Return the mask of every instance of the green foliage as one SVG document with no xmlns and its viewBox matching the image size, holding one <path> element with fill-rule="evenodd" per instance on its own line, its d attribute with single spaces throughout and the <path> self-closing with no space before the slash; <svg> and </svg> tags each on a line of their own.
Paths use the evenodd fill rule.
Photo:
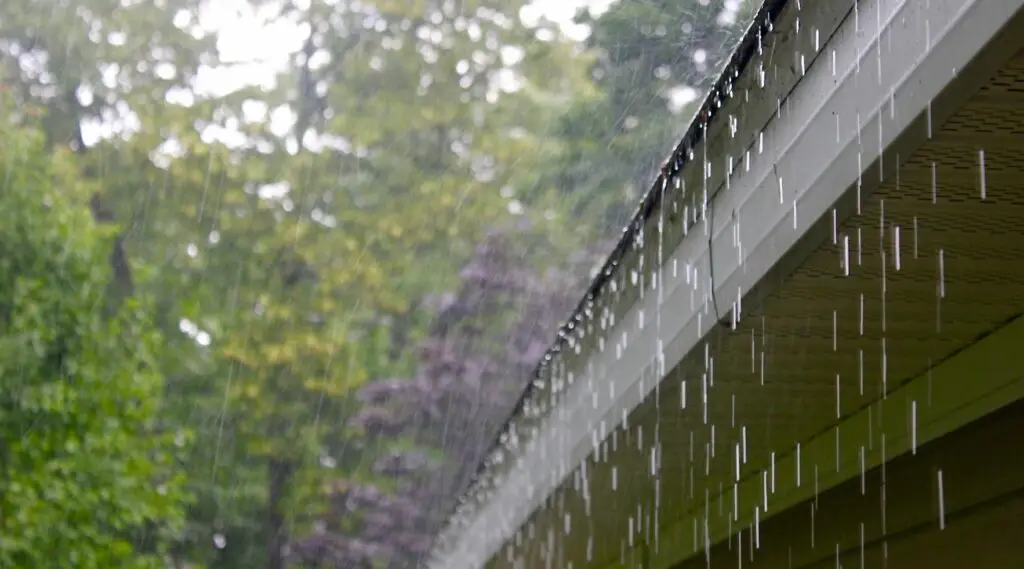
<svg viewBox="0 0 1024 569">
<path fill-rule="evenodd" d="M 304 30 L 272 86 L 203 94 L 194 82 L 202 67 L 221 67 L 212 33 L 199 27 L 200 0 L 84 0 L 13 0 L 0 7 L 0 96 L 6 97 L 0 136 L 0 350 L 3 452 L 0 467 L 0 566 L 151 567 L 165 553 L 173 566 L 281 568 L 286 547 L 318 534 L 319 523 L 343 530 L 343 539 L 365 539 L 370 513 L 353 516 L 338 496 L 371 487 L 368 509 L 387 506 L 396 519 L 436 518 L 444 498 L 410 507 L 409 479 L 380 473 L 381 459 L 409 453 L 457 463 L 471 462 L 542 348 L 562 306 L 575 301 L 575 281 L 547 270 L 617 233 L 672 139 L 687 125 L 688 109 L 670 111 L 665 94 L 677 86 L 702 90 L 739 26 L 723 29 L 713 23 L 724 2 L 621 0 L 590 24 L 594 33 L 582 46 L 566 39 L 551 22 L 528 28 L 517 18 L 525 0 L 252 1 L 268 21 Z M 353 395 L 369 381 L 410 375 L 464 388 L 459 399 L 414 385 L 415 401 L 393 413 L 401 433 L 379 438 L 356 420 L 372 407 Z M 502 265 L 466 264 L 489 235 L 512 229 Z M 447 417 L 453 400 L 460 401 L 460 431 L 480 426 L 480 433 L 431 435 L 425 418 Z M 465 388 L 474 364 L 511 355 L 516 362 L 487 366 L 488 389 Z M 458 287 L 468 308 L 438 310 L 430 299 Z M 459 346 L 419 355 L 416 346 L 440 339 Z M 265 118 L 273 113 L 294 115 L 284 130 Z M 461 480 L 449 470 L 439 488 L 456 488 Z M 186 492 L 195 498 L 183 520 L 178 509 Z M 692 58 L 698 48 L 713 56 L 701 64 Z M 216 138 L 214 131 L 235 132 L 234 142 Z M 477 293 L 504 301 L 483 306 Z M 108 137 L 92 140 L 100 121 Z"/>
<path fill-rule="evenodd" d="M 161 342 L 138 305 L 126 305 L 117 316 L 105 319 L 102 309 L 110 276 L 107 263 L 110 236 L 95 225 L 80 198 L 83 188 L 69 173 L 68 156 L 47 156 L 39 132 L 0 126 L 0 181 L 0 383 L 0 526 L 0 566 L 29 568 L 58 567 L 160 567 L 162 550 L 183 522 L 181 473 L 174 468 L 181 438 L 157 428 L 162 378 L 153 363 Z"/>
</svg>

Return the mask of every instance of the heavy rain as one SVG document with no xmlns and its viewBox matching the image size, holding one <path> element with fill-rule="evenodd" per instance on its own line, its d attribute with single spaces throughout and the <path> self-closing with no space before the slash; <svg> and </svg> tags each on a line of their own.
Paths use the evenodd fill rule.
<svg viewBox="0 0 1024 569">
<path fill-rule="evenodd" d="M 0 569 L 939 569 L 1024 566 L 1019 517 L 1024 515 L 1024 193 L 1024 0 L 5 0 L 0 6 Z"/>
</svg>

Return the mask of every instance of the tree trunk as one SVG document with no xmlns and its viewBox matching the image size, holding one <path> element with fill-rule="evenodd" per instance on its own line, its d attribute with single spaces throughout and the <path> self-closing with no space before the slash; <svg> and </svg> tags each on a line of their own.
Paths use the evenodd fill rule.
<svg viewBox="0 0 1024 569">
<path fill-rule="evenodd" d="M 134 294 L 134 287 L 129 262 L 124 249 L 124 231 L 115 236 L 109 258 L 109 263 L 113 278 L 109 286 L 107 309 L 111 314 L 116 313 L 125 300 Z M 65 95 L 65 106 L 72 109 L 70 116 L 65 122 L 71 122 L 71 134 L 62 138 L 59 134 L 49 133 L 48 139 L 50 147 L 62 140 L 66 140 L 70 148 L 78 155 L 84 155 L 87 149 L 84 143 L 81 126 L 81 115 L 85 112 L 77 102 L 76 96 L 73 91 Z M 91 196 L 89 207 L 91 215 L 97 224 L 113 224 L 117 222 L 115 214 L 103 202 L 102 196 L 97 193 Z M 89 176 L 92 172 L 87 168 L 84 174 Z"/>
<path fill-rule="evenodd" d="M 285 565 L 284 548 L 288 541 L 288 536 L 284 511 L 284 502 L 295 470 L 293 462 L 270 458 L 268 462 L 267 514 L 265 527 L 267 544 L 267 569 L 283 569 Z"/>
<path fill-rule="evenodd" d="M 134 295 L 134 286 L 132 278 L 131 269 L 124 247 L 124 232 L 120 232 L 114 237 L 109 258 L 109 263 L 113 278 L 109 286 L 108 294 L 109 308 L 111 312 L 117 312 L 124 300 Z M 99 194 L 94 194 L 90 201 L 90 209 L 93 219 L 99 224 L 109 224 L 116 223 L 115 215 L 105 207 Z"/>
</svg>

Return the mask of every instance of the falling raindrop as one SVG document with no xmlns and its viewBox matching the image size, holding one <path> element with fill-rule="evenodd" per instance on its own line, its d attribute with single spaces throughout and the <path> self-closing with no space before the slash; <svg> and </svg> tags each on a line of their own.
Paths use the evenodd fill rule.
<svg viewBox="0 0 1024 569">
<path fill-rule="evenodd" d="M 742 456 L 743 464 L 747 464 L 747 430 L 745 424 L 741 428 L 742 452 Z"/>
<path fill-rule="evenodd" d="M 755 548 L 760 549 L 760 530 L 759 532 L 760 524 L 760 511 L 759 507 L 755 506 L 755 515 L 754 534 L 754 538 Z"/>
<path fill-rule="evenodd" d="M 838 231 L 838 226 L 837 211 L 834 207 L 832 210 L 832 243 L 837 245 Z"/>
<path fill-rule="evenodd" d="M 978 152 L 980 183 L 980 189 L 981 199 L 985 200 L 987 195 L 986 180 L 986 175 L 985 152 L 982 148 Z"/>
<path fill-rule="evenodd" d="M 859 335 L 862 336 L 864 335 L 865 325 L 865 298 L 863 293 L 861 293 L 859 299 Z"/>
<path fill-rule="evenodd" d="M 900 271 L 901 269 L 901 255 L 900 232 L 900 225 L 895 225 L 892 232 L 893 238 L 893 244 L 894 262 L 895 270 Z"/>
<path fill-rule="evenodd" d="M 226 536 L 220 533 L 215 533 L 213 536 L 213 544 L 216 549 L 221 550 L 225 549 L 227 543 Z"/>
<path fill-rule="evenodd" d="M 845 235 L 843 237 L 843 256 L 841 262 L 842 269 L 845 277 L 850 275 L 850 247 L 849 236 Z"/>
<path fill-rule="evenodd" d="M 837 310 L 833 310 L 832 318 L 833 352 L 836 352 L 838 348 L 838 319 Z"/>
<path fill-rule="evenodd" d="M 765 512 L 768 513 L 768 475 L 767 471 L 762 471 L 762 489 L 763 507 Z"/>
<path fill-rule="evenodd" d="M 763 350 L 760 354 L 760 384 L 763 386 L 765 383 L 765 353 Z"/>
<path fill-rule="evenodd" d="M 945 298 L 945 274 L 944 251 L 943 249 L 939 249 L 938 254 L 939 284 L 938 290 L 939 298 Z"/>
<path fill-rule="evenodd" d="M 938 192 L 937 181 L 937 164 L 933 161 L 931 164 L 931 179 L 932 199 L 932 203 L 935 204 L 937 203 L 937 196 Z"/>
<path fill-rule="evenodd" d="M 939 526 L 940 530 L 944 530 L 946 525 L 945 518 L 945 504 L 944 495 L 943 472 L 940 468 L 937 472 L 938 507 L 939 513 Z"/>
<path fill-rule="evenodd" d="M 862 215 L 862 174 L 863 170 L 862 157 L 862 152 L 858 150 L 857 157 L 857 170 L 858 174 L 856 186 L 856 197 L 855 201 L 856 205 L 856 215 L 858 216 Z M 857 119 L 858 145 L 860 145 L 860 139 L 859 135 L 860 129 L 860 116 L 858 112 Z"/>
<path fill-rule="evenodd" d="M 738 481 L 740 480 L 741 466 L 741 453 L 739 445 L 735 445 L 735 458 L 734 462 L 735 466 L 735 480 Z"/>
<path fill-rule="evenodd" d="M 801 487 L 801 444 L 797 441 L 795 453 L 796 475 L 796 485 L 798 488 Z"/>
<path fill-rule="evenodd" d="M 859 376 L 859 393 L 862 397 L 864 393 L 864 352 L 862 348 L 858 352 Z M 861 335 L 863 335 L 863 326 L 861 330 Z M 863 295 L 862 297 L 862 303 L 863 301 Z M 863 309 L 863 303 L 862 306 Z"/>
</svg>

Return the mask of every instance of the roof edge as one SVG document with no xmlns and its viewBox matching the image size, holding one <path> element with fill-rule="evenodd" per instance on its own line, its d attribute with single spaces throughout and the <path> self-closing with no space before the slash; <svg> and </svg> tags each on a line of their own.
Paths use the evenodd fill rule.
<svg viewBox="0 0 1024 569">
<path fill-rule="evenodd" d="M 791 0 L 763 0 L 759 9 L 700 106 L 693 116 L 685 133 L 669 154 L 647 192 L 640 202 L 629 223 L 625 226 L 617 243 L 571 313 L 558 330 L 556 340 L 541 359 L 531 376 L 533 380 L 542 378 L 548 362 L 567 345 L 571 324 L 581 319 L 588 301 L 599 296 L 607 285 L 617 274 L 617 268 L 636 240 L 639 228 L 644 226 L 659 208 L 663 194 L 662 190 L 691 160 L 686 153 L 702 141 L 723 102 L 723 94 L 728 93 L 731 83 L 744 72 L 757 53 L 765 38 L 774 31 L 773 23 Z M 480 461 L 464 492 L 455 500 L 450 509 L 449 518 L 465 496 L 471 494 L 487 466 L 486 458 L 501 447 L 501 436 L 523 413 L 526 402 L 538 387 L 536 381 L 530 381 L 494 437 Z"/>
</svg>

